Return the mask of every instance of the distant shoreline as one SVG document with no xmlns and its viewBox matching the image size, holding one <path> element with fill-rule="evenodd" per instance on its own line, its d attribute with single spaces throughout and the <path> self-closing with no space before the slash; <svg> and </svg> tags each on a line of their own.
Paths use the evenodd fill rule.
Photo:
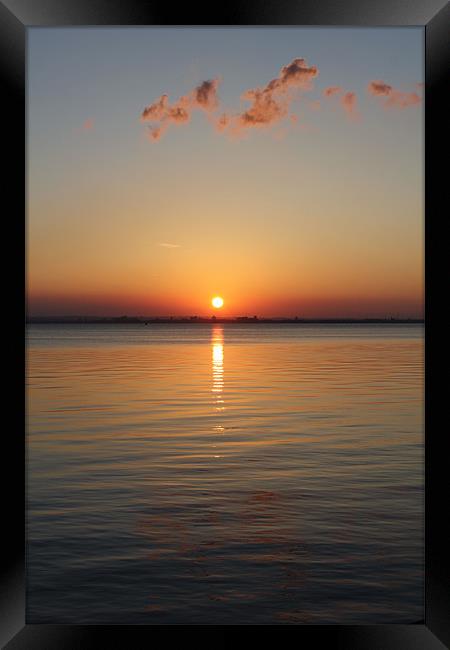
<svg viewBox="0 0 450 650">
<path fill-rule="evenodd" d="M 208 318 L 200 317 L 170 317 L 152 318 L 123 316 L 121 317 L 30 317 L 26 320 L 26 324 L 66 325 L 71 324 L 109 324 L 114 325 L 119 324 L 140 324 L 144 325 L 165 324 L 175 325 L 186 324 L 236 324 L 240 325 L 269 324 L 292 324 L 296 325 L 333 324 L 424 324 L 424 319 L 376 318 L 357 319 L 353 318 L 320 319 L 290 318 L 268 318 L 246 317 L 227 318 L 215 317 Z"/>
</svg>

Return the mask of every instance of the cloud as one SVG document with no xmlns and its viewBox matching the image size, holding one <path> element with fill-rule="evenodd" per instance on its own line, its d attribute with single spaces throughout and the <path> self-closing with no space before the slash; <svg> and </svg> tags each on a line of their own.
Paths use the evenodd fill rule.
<svg viewBox="0 0 450 650">
<path fill-rule="evenodd" d="M 328 87 L 323 90 L 323 94 L 325 97 L 329 97 L 333 96 L 342 92 L 342 88 L 339 86 L 330 86 L 332 87 Z"/>
<path fill-rule="evenodd" d="M 268 129 L 278 124 L 297 128 L 298 117 L 292 113 L 291 107 L 301 91 L 310 91 L 314 80 L 320 73 L 316 66 L 308 64 L 304 58 L 295 58 L 289 64 L 282 67 L 277 76 L 262 87 L 249 88 L 242 93 L 241 100 L 248 103 L 247 107 L 238 112 L 220 110 L 218 91 L 221 81 L 219 77 L 203 81 L 189 92 L 171 103 L 167 94 L 162 95 L 142 111 L 140 118 L 146 125 L 148 138 L 152 141 L 158 141 L 172 125 L 182 125 L 190 122 L 193 111 L 202 111 L 218 133 L 237 136 L 247 133 L 251 129 Z M 422 86 L 418 84 L 413 84 L 414 92 L 403 92 L 380 80 L 369 81 L 367 88 L 370 95 L 379 98 L 384 107 L 404 108 L 418 103 L 422 100 L 417 92 Z M 333 102 L 344 111 L 348 118 L 352 120 L 360 119 L 356 92 L 345 90 L 341 85 L 327 86 L 322 92 L 323 98 Z M 306 103 L 314 111 L 320 109 L 322 100 L 316 99 Z M 87 119 L 85 128 L 92 128 L 92 121 Z"/>
<path fill-rule="evenodd" d="M 243 99 L 251 102 L 251 106 L 237 117 L 238 124 L 243 127 L 268 126 L 279 120 L 287 114 L 288 110 L 288 103 L 285 98 L 277 98 L 272 91 L 268 91 L 264 89 L 247 90 L 242 96 Z"/>
<path fill-rule="evenodd" d="M 172 248 L 170 249 L 176 248 L 180 248 L 181 246 L 182 245 L 178 244 L 163 242 L 159 242 L 157 245 L 161 247 L 168 248 Z"/>
<path fill-rule="evenodd" d="M 416 105 L 421 102 L 421 97 L 415 92 L 404 92 L 394 88 L 390 85 L 380 80 L 374 80 L 369 82 L 367 87 L 368 93 L 372 96 L 381 98 L 382 105 L 386 108 L 397 108 L 402 109 L 411 106 Z M 418 89 L 420 87 L 418 83 L 417 85 Z"/>
<path fill-rule="evenodd" d="M 220 77 L 204 81 L 187 94 L 171 104 L 167 94 L 161 95 L 156 101 L 144 108 L 139 119 L 148 126 L 147 135 L 151 141 L 158 141 L 171 126 L 189 123 L 193 110 L 204 111 L 217 132 L 235 135 L 254 127 L 266 128 L 271 126 L 289 115 L 289 108 L 298 90 L 310 90 L 312 81 L 319 73 L 317 67 L 308 65 L 304 58 L 296 58 L 290 63 L 282 67 L 277 77 L 261 88 L 247 89 L 240 98 L 249 103 L 248 108 L 239 113 L 223 112 L 215 114 L 219 107 L 218 90 Z"/>
<path fill-rule="evenodd" d="M 349 118 L 354 119 L 359 119 L 359 113 L 357 107 L 357 98 L 356 93 L 352 92 L 346 92 L 340 99 L 340 103 L 343 108 L 347 114 Z"/>
<path fill-rule="evenodd" d="M 289 65 L 282 67 L 280 78 L 280 83 L 284 85 L 295 86 L 310 87 L 310 83 L 312 79 L 318 76 L 319 72 L 316 66 L 308 66 L 304 58 L 295 58 Z"/>
<path fill-rule="evenodd" d="M 146 107 L 141 115 L 141 121 L 153 123 L 148 130 L 149 139 L 158 140 L 165 133 L 171 124 L 181 124 L 189 122 L 191 114 L 191 104 L 190 99 L 187 95 L 182 97 L 172 104 L 169 103 L 168 96 L 164 94 L 152 104 Z"/>
<path fill-rule="evenodd" d="M 421 98 L 416 92 L 407 93 L 395 90 L 394 90 L 385 103 L 386 107 L 396 107 L 400 109 L 419 104 L 421 102 Z"/>
<path fill-rule="evenodd" d="M 371 81 L 368 85 L 368 91 L 370 95 L 377 96 L 387 96 L 392 92 L 393 88 L 389 85 L 382 81 Z"/>
<path fill-rule="evenodd" d="M 215 120 L 214 124 L 216 129 L 220 132 L 221 132 L 228 128 L 231 122 L 231 119 L 229 115 L 225 113 L 223 113 Z"/>
<path fill-rule="evenodd" d="M 355 92 L 350 91 L 344 92 L 344 89 L 340 86 L 331 86 L 323 89 L 323 96 L 328 99 L 337 99 L 341 107 L 346 113 L 349 119 L 356 120 L 360 118 L 360 115 L 357 106 L 357 97 Z"/>
<path fill-rule="evenodd" d="M 147 137 L 151 140 L 159 140 L 165 131 L 167 130 L 168 126 L 164 128 L 160 126 L 151 126 L 150 128 L 149 126 L 147 133 Z"/>
<path fill-rule="evenodd" d="M 94 125 L 94 120 L 89 118 L 87 119 L 86 119 L 82 126 L 82 130 L 86 131 L 91 130 L 93 129 Z"/>
<path fill-rule="evenodd" d="M 240 134 L 245 130 L 251 128 L 267 128 L 283 119 L 288 115 L 291 104 L 295 97 L 295 92 L 301 89 L 306 90 L 311 89 L 312 80 L 318 76 L 319 72 L 316 66 L 309 66 L 303 58 L 296 58 L 289 64 L 282 67 L 277 77 L 269 82 L 264 86 L 246 90 L 241 96 L 241 99 L 250 103 L 249 107 L 241 113 L 233 114 L 222 114 L 216 124 L 216 128 L 221 132 L 225 130 L 234 135 Z"/>
<path fill-rule="evenodd" d="M 206 111 L 214 111 L 218 106 L 217 88 L 220 82 L 218 78 L 215 79 L 204 81 L 194 89 L 193 94 L 194 105 Z"/>
<path fill-rule="evenodd" d="M 198 109 L 208 112 L 214 111 L 218 106 L 217 89 L 220 82 L 218 79 L 204 81 L 192 91 L 188 94 L 181 97 L 171 105 L 167 94 L 163 94 L 152 104 L 144 108 L 141 114 L 141 122 L 151 122 L 148 128 L 148 135 L 151 140 L 159 140 L 172 124 L 178 125 L 189 123 L 193 109 Z"/>
</svg>

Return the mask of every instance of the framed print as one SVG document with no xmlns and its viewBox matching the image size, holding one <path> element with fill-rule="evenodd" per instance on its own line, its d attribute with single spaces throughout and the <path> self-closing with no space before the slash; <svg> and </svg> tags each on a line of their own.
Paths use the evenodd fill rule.
<svg viewBox="0 0 450 650">
<path fill-rule="evenodd" d="M 173 17 L 152 3 L 7 1 L 0 5 L 2 35 L 0 49 L 8 136 L 4 205 L 8 205 L 8 237 L 19 250 L 7 270 L 9 332 L 5 347 L 12 362 L 5 377 L 14 401 L 11 427 L 5 428 L 8 508 L 2 603 L 2 642 L 8 650 L 23 648 L 139 647 L 152 641 L 152 626 L 296 626 L 300 642 L 340 648 L 441 648 L 450 647 L 445 416 L 443 284 L 445 161 L 449 9 L 444 3 L 311 3 L 226 5 L 214 17 L 192 6 Z"/>
</svg>

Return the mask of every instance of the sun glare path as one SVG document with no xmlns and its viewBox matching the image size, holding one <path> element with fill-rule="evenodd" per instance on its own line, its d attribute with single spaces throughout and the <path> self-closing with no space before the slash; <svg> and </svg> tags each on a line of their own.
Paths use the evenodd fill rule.
<svg viewBox="0 0 450 650">
<path fill-rule="evenodd" d="M 214 328 L 212 334 L 212 369 L 213 379 L 212 392 L 214 396 L 217 411 L 223 411 L 224 409 L 223 391 L 224 379 L 224 370 L 223 365 L 224 361 L 223 328 Z"/>
</svg>

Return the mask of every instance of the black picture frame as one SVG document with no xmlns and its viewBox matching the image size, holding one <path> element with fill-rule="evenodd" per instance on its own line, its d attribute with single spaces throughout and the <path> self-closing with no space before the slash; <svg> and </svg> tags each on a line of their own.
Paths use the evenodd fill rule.
<svg viewBox="0 0 450 650">
<path fill-rule="evenodd" d="M 173 5 L 141 0 L 0 0 L 0 67 L 2 80 L 3 142 L 9 137 L 10 143 L 3 151 L 6 164 L 2 179 L 3 249 L 16 249 L 4 272 L 6 311 L 3 319 L 8 325 L 6 352 L 9 359 L 4 375 L 11 396 L 3 407 L 12 417 L 11 424 L 3 429 L 3 476 L 7 466 L 11 471 L 3 492 L 7 510 L 3 530 L 2 576 L 0 594 L 0 642 L 9 650 L 40 648 L 47 650 L 66 648 L 139 648 L 154 641 L 152 626 L 93 626 L 27 625 L 25 619 L 25 483 L 24 332 L 25 322 L 24 291 L 25 269 L 25 133 L 26 31 L 30 26 L 89 25 L 224 25 L 423 26 L 425 35 L 425 255 L 426 262 L 425 393 L 425 585 L 425 619 L 412 625 L 342 626 L 296 626 L 297 642 L 307 648 L 324 644 L 328 648 L 380 650 L 416 650 L 450 647 L 450 623 L 449 536 L 446 527 L 449 493 L 446 447 L 446 403 L 445 322 L 441 307 L 446 297 L 442 289 L 446 240 L 443 236 L 444 211 L 447 183 L 448 151 L 444 137 L 449 114 L 447 81 L 450 47 L 448 36 L 450 6 L 442 0 L 357 0 L 337 2 L 333 0 L 274 0 L 238 2 L 229 0 L 214 7 L 215 14 L 202 3 L 180 6 L 172 13 Z"/>
</svg>

